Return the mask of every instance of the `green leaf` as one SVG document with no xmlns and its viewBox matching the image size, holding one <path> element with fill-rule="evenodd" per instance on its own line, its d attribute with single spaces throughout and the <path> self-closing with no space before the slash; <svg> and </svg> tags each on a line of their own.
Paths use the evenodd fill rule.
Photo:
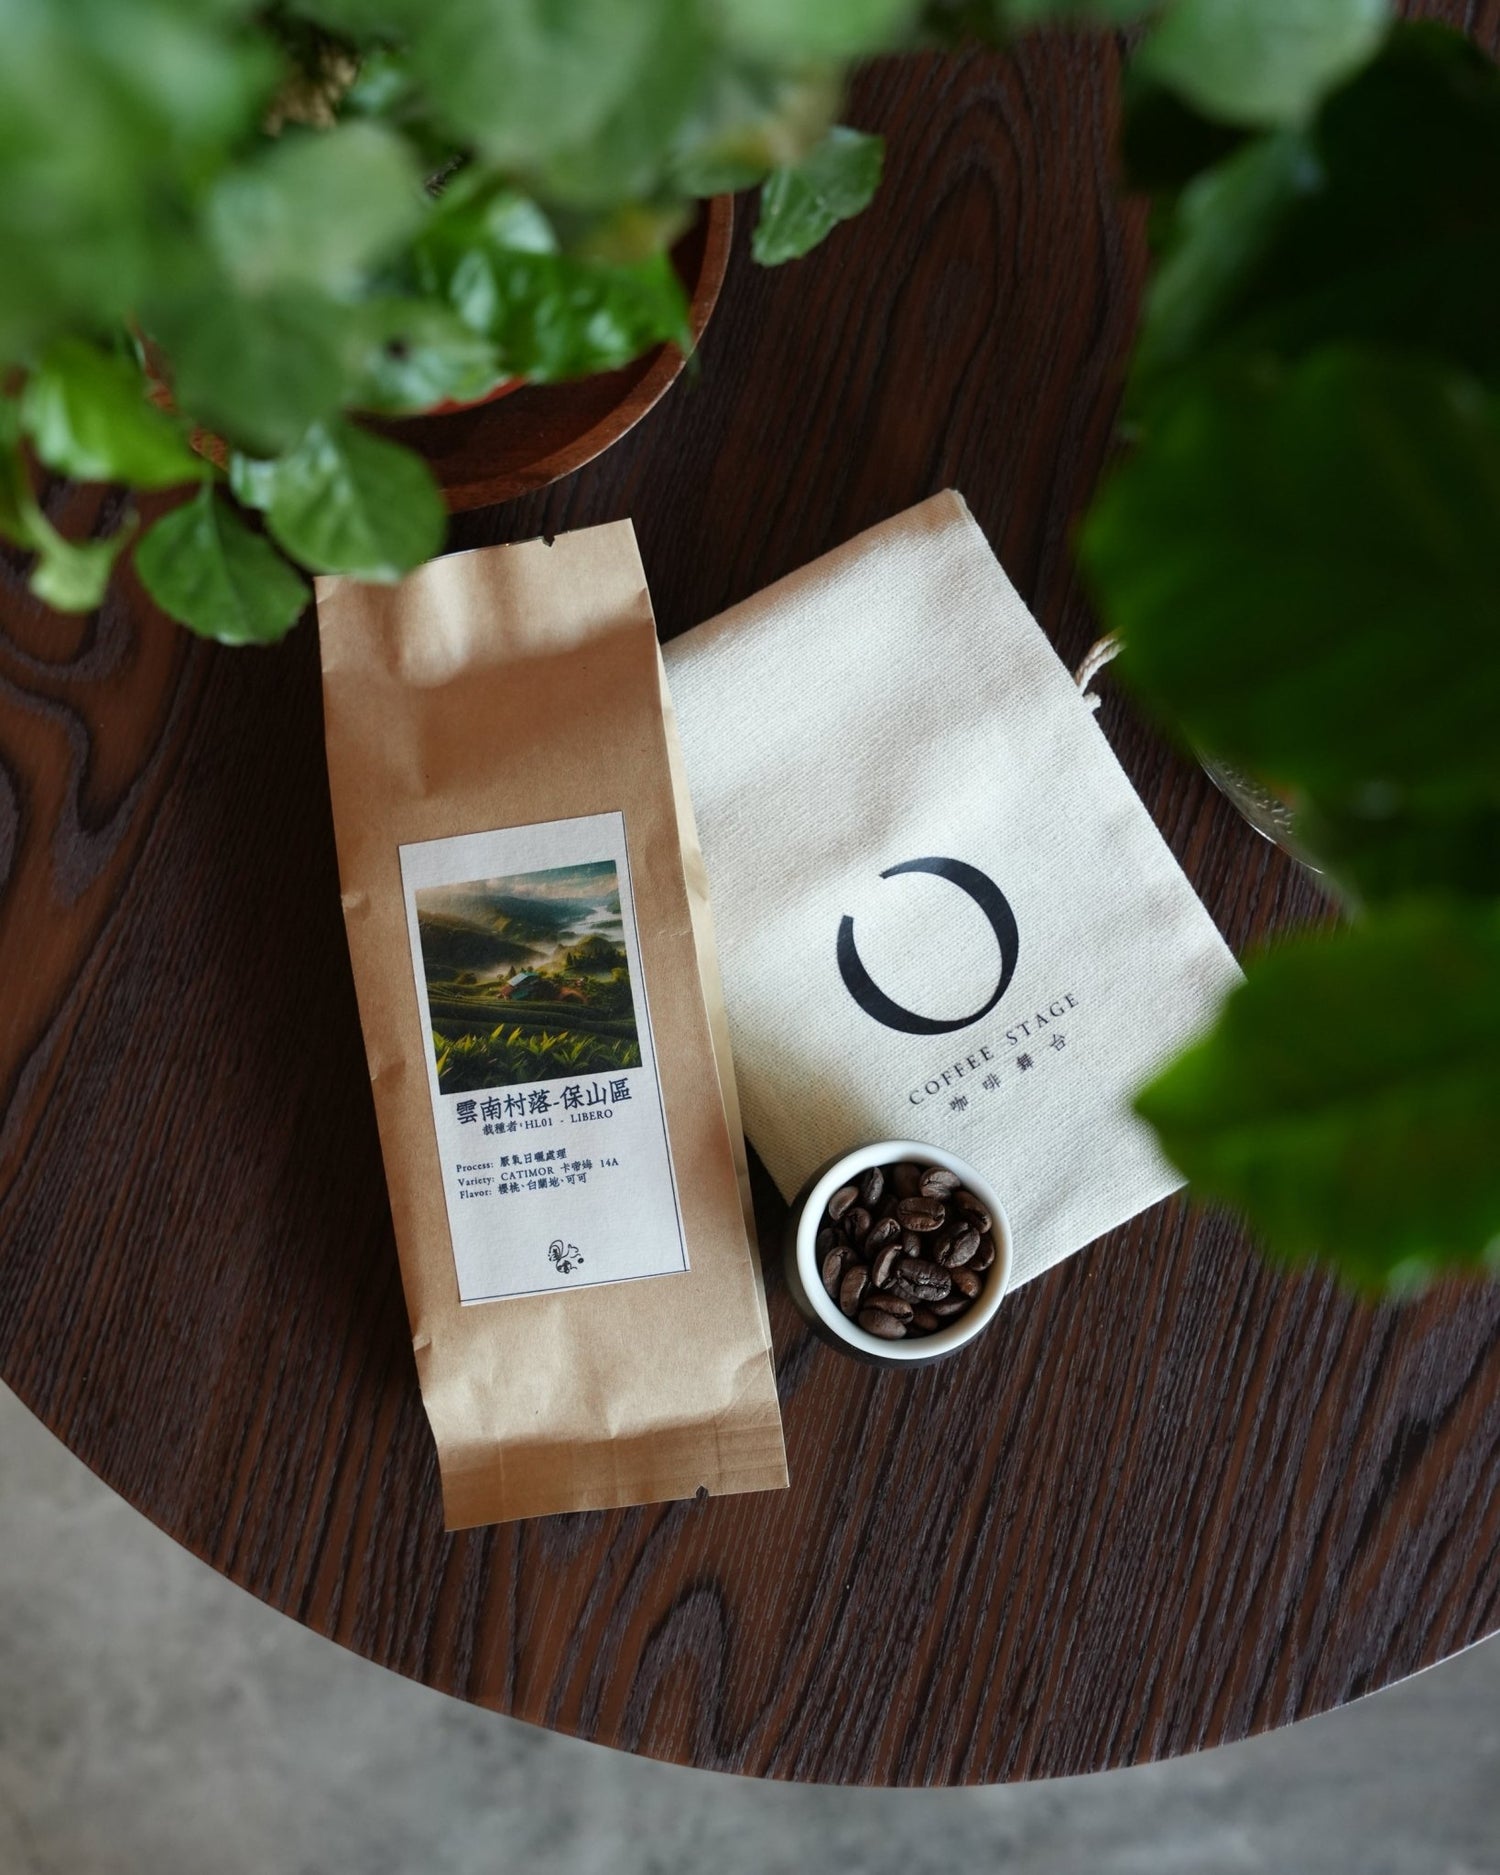
<svg viewBox="0 0 1500 1875">
<path fill-rule="evenodd" d="M 1362 1284 L 1404 1283 L 1447 1267 L 1476 1269 L 1500 1256 L 1500 910 L 1417 907 L 1380 916 L 1344 933 L 1299 938 L 1260 960 L 1226 1003 L 1213 1034 L 1178 1059 L 1139 1096 L 1138 1108 L 1200 1197 L 1225 1201 L 1242 1210 L 1275 1254 L 1294 1260 L 1320 1259 Z"/>
<path fill-rule="evenodd" d="M 1162 10 L 1163 0 L 998 0 L 1007 23 L 1013 31 L 1055 22 L 1119 26 L 1129 24 Z"/>
<path fill-rule="evenodd" d="M 263 512 L 269 505 L 274 491 L 277 468 L 277 461 L 254 458 L 237 451 L 231 451 L 228 460 L 228 478 L 231 491 L 236 499 L 242 506 Z"/>
<path fill-rule="evenodd" d="M 253 297 L 220 285 L 167 299 L 152 307 L 147 327 L 160 342 L 169 361 L 174 398 L 183 412 L 252 450 L 277 452 L 294 446 L 311 423 L 337 410 L 344 393 L 354 311 L 309 292 L 284 289 Z"/>
<path fill-rule="evenodd" d="M 907 40 L 921 11 L 920 0 L 799 0 L 722 0 L 722 15 L 728 36 L 743 50 L 791 64 L 801 60 L 847 60 L 898 47 Z"/>
<path fill-rule="evenodd" d="M 1302 134 L 1290 131 L 1252 141 L 1186 185 L 1178 204 L 1171 241 L 1147 289 L 1145 314 L 1131 375 L 1136 398 L 1153 379 L 1193 359 L 1226 309 L 1241 298 L 1275 238 L 1303 199 L 1320 187 L 1321 171 L 1315 154 Z"/>
<path fill-rule="evenodd" d="M 419 27 L 428 7 L 427 0 L 289 0 L 289 10 L 297 16 L 314 22 L 359 45 L 391 38 L 404 38 Z"/>
<path fill-rule="evenodd" d="M 58 533 L 37 504 L 20 450 L 21 412 L 14 399 L 0 397 L 0 536 L 37 556 L 27 582 L 32 592 L 59 611 L 76 612 L 92 610 L 102 599 L 114 561 L 134 530 L 133 516 L 109 539 L 73 544 Z"/>
<path fill-rule="evenodd" d="M 677 139 L 671 162 L 674 185 L 690 195 L 699 197 L 758 186 L 772 170 L 794 166 L 804 160 L 828 132 L 843 98 L 837 67 L 824 65 L 800 66 L 792 70 L 748 60 L 723 59 L 712 68 L 691 117 Z"/>
<path fill-rule="evenodd" d="M 0 394 L 0 536 L 19 546 L 30 546 L 30 511 L 36 507 L 20 448 L 21 424 L 19 407 L 13 398 Z"/>
<path fill-rule="evenodd" d="M 674 341 L 686 352 L 692 348 L 685 293 L 667 256 L 621 268 L 568 259 L 518 255 L 507 259 L 480 255 L 461 299 L 491 304 L 487 326 L 506 372 L 541 382 L 552 382 L 618 368 L 665 339 Z"/>
<path fill-rule="evenodd" d="M 455 132 L 474 141 L 495 164 L 530 174 L 557 154 L 595 139 L 638 87 L 651 87 L 653 65 L 677 37 L 693 30 L 697 9 L 685 0 L 505 0 L 444 0 L 443 6 L 429 7 L 412 34 L 411 57 L 441 116 Z"/>
<path fill-rule="evenodd" d="M 1297 841 L 1328 869 L 1354 902 L 1368 906 L 1420 895 L 1500 899 L 1500 789 L 1467 792 L 1444 787 L 1411 790 L 1370 788 L 1352 798 L 1308 801 L 1296 815 Z"/>
<path fill-rule="evenodd" d="M 666 338 L 691 348 L 685 293 L 667 255 L 658 254 L 630 265 L 611 265 L 557 253 L 555 234 L 536 205 L 508 189 L 487 187 L 454 204 L 413 248 L 417 282 L 422 292 L 445 299 L 466 326 L 493 341 L 501 372 L 546 382 L 617 368 Z"/>
<path fill-rule="evenodd" d="M 1129 189 L 1167 195 L 1173 194 L 1204 171 L 1233 153 L 1249 134 L 1242 128 L 1225 125 L 1202 114 L 1166 87 L 1153 81 L 1134 64 L 1126 68 L 1122 90 L 1123 117 L 1120 135 L 1120 150 Z"/>
<path fill-rule="evenodd" d="M 1166 375 L 1210 355 L 1232 350 L 1294 358 L 1323 343 L 1356 340 L 1424 349 L 1500 383 L 1500 187 L 1500 71 L 1455 34 L 1428 25 L 1397 30 L 1376 62 L 1328 101 L 1311 128 L 1254 142 L 1192 184 L 1179 199 L 1161 267 L 1153 283 L 1132 383 L 1135 403 Z"/>
<path fill-rule="evenodd" d="M 801 256 L 820 243 L 835 226 L 864 210 L 879 185 L 885 149 L 881 138 L 836 125 L 802 164 L 776 171 L 760 191 L 760 211 L 752 242 L 753 257 L 763 265 L 777 265 Z"/>
<path fill-rule="evenodd" d="M 1390 22 L 1388 0 L 1177 0 L 1136 56 L 1142 72 L 1176 91 L 1207 114 L 1232 124 L 1271 125 L 1304 122 L 1327 91 L 1351 74 L 1375 52 Z"/>
<path fill-rule="evenodd" d="M 21 419 L 39 458 L 56 471 L 82 481 L 118 481 L 137 488 L 163 488 L 204 477 L 210 469 L 190 448 L 178 424 L 148 402 L 141 370 L 121 356 L 107 354 L 80 339 L 64 337 L 53 342 L 26 382 L 21 398 Z"/>
<path fill-rule="evenodd" d="M 1098 499 L 1082 536 L 1083 559 L 1107 622 L 1126 642 L 1117 668 L 1192 741 L 1251 773 L 1334 797 L 1428 784 L 1489 789 L 1500 777 L 1500 738 L 1494 734 L 1494 699 L 1500 692 L 1500 422 L 1495 399 L 1435 364 L 1353 352 L 1325 352 L 1290 367 L 1237 367 L 1190 378 L 1154 415 L 1139 447 Z"/>
<path fill-rule="evenodd" d="M 417 413 L 445 400 L 464 401 L 482 397 L 504 378 L 496 346 L 488 337 L 471 329 L 448 306 L 419 299 L 379 299 L 364 305 L 361 322 L 362 347 L 350 399 L 359 408 L 390 414 Z"/>
<path fill-rule="evenodd" d="M 101 603 L 116 559 L 133 532 L 133 520 L 108 539 L 78 543 L 68 541 L 45 522 L 34 543 L 38 557 L 27 582 L 32 592 L 59 611 L 73 613 L 91 611 Z"/>
<path fill-rule="evenodd" d="M 300 447 L 272 465 L 267 481 L 266 519 L 271 534 L 287 553 L 318 572 L 346 573 L 375 582 L 390 583 L 439 552 L 447 525 L 443 500 L 424 462 L 409 450 L 343 422 L 315 424 Z"/>
<path fill-rule="evenodd" d="M 326 132 L 288 132 L 253 160 L 226 171 L 218 180 L 206 204 L 206 226 L 216 254 L 231 279 L 246 293 L 257 294 L 274 287 L 308 287 L 339 294 L 355 288 L 370 267 L 410 238 L 425 216 L 425 200 L 416 166 L 399 136 L 374 122 L 352 122 Z"/>
<path fill-rule="evenodd" d="M 138 312 L 143 292 L 171 278 L 192 256 L 196 202 L 202 185 L 249 131 L 277 72 L 275 54 L 222 8 L 185 6 L 174 0 L 68 0 L 5 0 L 0 9 L 0 255 L 0 358 L 32 357 L 61 329 L 101 330 Z"/>
<path fill-rule="evenodd" d="M 159 519 L 139 542 L 134 564 L 147 590 L 164 611 L 200 635 L 231 645 L 275 642 L 298 620 L 310 596 L 306 584 L 268 542 L 251 530 L 211 488 L 205 487 L 194 499 Z"/>
<path fill-rule="evenodd" d="M 538 192 L 552 203 L 584 210 L 596 210 L 627 201 L 650 201 L 667 186 L 675 152 L 720 59 L 701 8 L 685 0 L 670 7 L 636 79 L 590 136 L 553 150 L 546 160 L 531 166 Z"/>
</svg>

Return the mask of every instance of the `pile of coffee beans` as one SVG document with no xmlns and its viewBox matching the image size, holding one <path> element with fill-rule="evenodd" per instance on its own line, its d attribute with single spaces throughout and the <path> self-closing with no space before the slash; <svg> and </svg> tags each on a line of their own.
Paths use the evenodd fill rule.
<svg viewBox="0 0 1500 1875">
<path fill-rule="evenodd" d="M 842 1312 L 875 1338 L 892 1341 L 929 1335 L 954 1323 L 977 1302 L 996 1254 L 992 1216 L 983 1201 L 966 1189 L 956 1175 L 941 1167 L 901 1162 L 871 1167 L 831 1195 L 817 1235 L 816 1250 L 823 1284 Z"/>
</svg>

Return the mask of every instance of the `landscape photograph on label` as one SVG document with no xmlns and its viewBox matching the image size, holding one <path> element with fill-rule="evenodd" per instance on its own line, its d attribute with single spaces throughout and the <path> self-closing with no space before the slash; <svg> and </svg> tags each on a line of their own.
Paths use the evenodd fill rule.
<svg viewBox="0 0 1500 1875">
<path fill-rule="evenodd" d="M 638 1067 L 642 1061 L 626 947 L 617 867 L 607 861 L 418 889 L 415 900 L 438 1086 L 442 1095 L 470 1093 L 571 1076 L 596 1075 Z"/>
</svg>

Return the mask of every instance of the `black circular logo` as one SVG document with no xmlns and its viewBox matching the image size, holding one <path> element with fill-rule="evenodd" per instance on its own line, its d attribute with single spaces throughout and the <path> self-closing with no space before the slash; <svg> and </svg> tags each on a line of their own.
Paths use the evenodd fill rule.
<svg viewBox="0 0 1500 1875">
<path fill-rule="evenodd" d="M 838 966 L 845 986 L 863 1010 L 886 1027 L 905 1033 L 934 1036 L 967 1028 L 989 1014 L 999 1002 L 1014 975 L 1019 949 L 1019 934 L 1015 917 L 1003 893 L 983 871 L 962 861 L 944 857 L 922 857 L 893 866 L 880 875 L 882 879 L 915 872 L 931 873 L 956 885 L 977 904 L 989 922 L 998 943 L 1001 969 L 996 988 L 982 1007 L 970 1015 L 954 1020 L 937 1020 L 919 1015 L 894 1001 L 875 984 L 857 953 L 852 917 L 843 916 L 837 940 Z"/>
</svg>

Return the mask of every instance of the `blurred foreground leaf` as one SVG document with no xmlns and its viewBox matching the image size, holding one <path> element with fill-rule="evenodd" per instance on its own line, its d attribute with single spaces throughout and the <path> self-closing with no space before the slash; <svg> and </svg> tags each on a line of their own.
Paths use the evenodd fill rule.
<svg viewBox="0 0 1500 1875">
<path fill-rule="evenodd" d="M 59 338 L 27 380 L 21 399 L 21 419 L 39 459 L 59 473 L 84 481 L 118 481 L 140 488 L 162 488 L 202 478 L 210 472 L 207 464 L 191 450 L 179 424 L 147 401 L 143 376 L 133 363 L 75 338 Z"/>
<path fill-rule="evenodd" d="M 1422 895 L 1500 899 L 1500 787 L 1491 788 L 1402 790 L 1394 788 L 1369 788 L 1349 799 L 1308 801 L 1297 816 L 1297 837 L 1356 904 L 1371 905 Z"/>
<path fill-rule="evenodd" d="M 1269 125 L 1305 120 L 1325 92 L 1350 74 L 1374 52 L 1389 24 L 1388 0 L 1176 0 L 1137 56 L 1142 71 L 1172 88 L 1199 109 L 1230 124 Z"/>
<path fill-rule="evenodd" d="M 1132 373 L 1135 406 L 1175 370 L 1227 353 L 1294 358 L 1331 341 L 1400 345 L 1439 355 L 1500 384 L 1500 70 L 1460 36 L 1430 24 L 1397 29 L 1376 61 L 1326 102 L 1312 126 L 1250 142 L 1189 182 L 1170 218 Z M 1185 167 L 1206 150 L 1191 114 L 1179 113 L 1176 145 L 1151 145 L 1137 155 L 1160 179 L 1176 154 Z"/>
<path fill-rule="evenodd" d="M 354 122 L 323 132 L 292 132 L 220 178 L 207 204 L 208 231 L 220 261 L 238 287 L 253 295 L 275 287 L 308 287 L 337 293 L 358 287 L 366 271 L 416 231 L 426 207 L 416 166 L 401 139 L 377 123 Z"/>
<path fill-rule="evenodd" d="M 1215 1029 L 1142 1092 L 1137 1107 L 1201 1197 L 1226 1201 L 1242 1211 L 1273 1253 L 1289 1260 L 1319 1259 L 1361 1286 L 1403 1285 L 1450 1267 L 1477 1270 L 1500 1260 L 1500 913 L 1486 908 L 1413 908 L 1372 918 L 1349 932 L 1296 939 L 1258 961 L 1225 1005 Z"/>
<path fill-rule="evenodd" d="M 1500 779 L 1500 737 L 1494 733 L 1494 698 L 1500 694 L 1500 418 L 1495 397 L 1432 362 L 1353 351 L 1327 351 L 1290 367 L 1237 365 L 1187 378 L 1154 412 L 1140 446 L 1099 496 L 1082 535 L 1082 557 L 1108 624 L 1126 640 L 1118 669 L 1194 743 L 1251 773 L 1337 799 L 1389 788 L 1492 789 Z"/>
<path fill-rule="evenodd" d="M 192 418 L 226 434 L 232 443 L 271 452 L 294 447 L 311 423 L 336 411 L 345 393 L 351 328 L 357 312 L 308 289 L 279 288 L 251 297 L 218 282 L 152 307 L 148 328 L 169 359 L 173 394 L 180 408 Z"/>
</svg>

